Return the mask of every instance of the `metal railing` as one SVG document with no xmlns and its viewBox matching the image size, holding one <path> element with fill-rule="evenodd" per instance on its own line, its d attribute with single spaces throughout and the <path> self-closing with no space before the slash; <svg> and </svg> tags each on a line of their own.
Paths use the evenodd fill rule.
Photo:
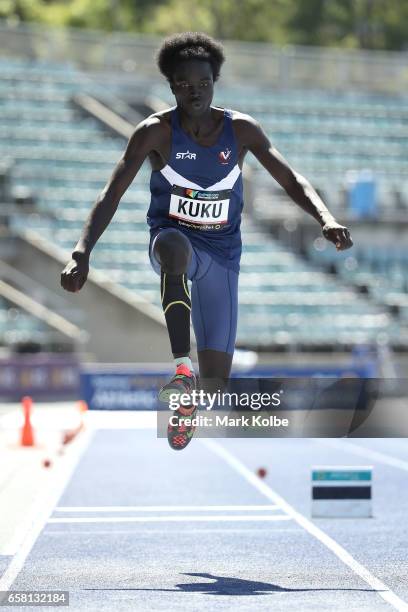
<svg viewBox="0 0 408 612">
<path fill-rule="evenodd" d="M 222 74 L 222 81 L 227 84 L 243 82 L 268 88 L 319 88 L 341 91 L 359 90 L 380 93 L 405 94 L 408 83 L 408 52 L 390 52 L 292 46 L 279 47 L 262 43 L 245 43 L 226 41 L 225 46 L 227 59 Z M 154 54 L 162 39 L 153 36 L 125 33 L 111 33 L 78 29 L 50 28 L 36 24 L 10 25 L 0 20 L 0 56 L 16 57 L 54 62 L 69 62 L 86 71 L 107 71 L 119 77 L 157 78 Z"/>
</svg>

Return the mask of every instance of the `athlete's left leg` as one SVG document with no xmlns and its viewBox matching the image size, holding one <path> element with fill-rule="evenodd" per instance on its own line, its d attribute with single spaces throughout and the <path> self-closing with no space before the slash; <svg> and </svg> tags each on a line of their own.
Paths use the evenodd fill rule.
<svg viewBox="0 0 408 612">
<path fill-rule="evenodd" d="M 192 318 L 197 344 L 200 378 L 200 386 L 207 392 L 214 392 L 218 390 L 223 390 L 230 375 L 237 328 L 238 298 L 238 273 L 221 265 L 213 259 L 211 265 L 203 277 L 193 281 L 191 293 L 192 299 Z"/>
<path fill-rule="evenodd" d="M 198 351 L 199 371 L 202 379 L 207 379 L 218 378 L 226 380 L 229 378 L 232 364 L 233 354 L 221 351 L 209 349 Z"/>
</svg>

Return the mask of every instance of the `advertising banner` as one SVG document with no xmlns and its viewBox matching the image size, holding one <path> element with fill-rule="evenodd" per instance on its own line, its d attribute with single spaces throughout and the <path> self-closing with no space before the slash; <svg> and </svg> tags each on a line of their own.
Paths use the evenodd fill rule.
<svg viewBox="0 0 408 612">
<path fill-rule="evenodd" d="M 77 359 L 74 355 L 39 354 L 31 355 L 18 355 L 5 359 L 0 359 L 0 400 L 5 401 L 20 401 L 24 395 L 30 395 L 34 400 L 51 401 L 78 399 L 80 391 L 80 384 L 79 365 Z"/>
</svg>

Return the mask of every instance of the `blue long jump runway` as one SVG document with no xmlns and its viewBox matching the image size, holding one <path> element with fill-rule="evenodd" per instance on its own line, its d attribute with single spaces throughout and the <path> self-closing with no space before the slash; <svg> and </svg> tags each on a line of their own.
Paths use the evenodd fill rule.
<svg viewBox="0 0 408 612">
<path fill-rule="evenodd" d="M 132 430 L 96 430 L 67 487 L 28 555 L 10 589 L 70 590 L 70 610 L 202 610 L 214 608 L 229 610 L 359 610 L 408 610 L 407 560 L 408 456 L 406 440 L 343 441 L 296 439 L 194 440 L 185 451 L 177 453 L 168 449 L 166 440 L 157 439 L 154 429 Z M 324 463 L 359 465 L 365 463 L 374 467 L 374 519 L 310 519 L 310 466 Z M 261 481 L 254 474 L 259 466 L 267 467 L 268 477 Z M 392 455 L 398 464 L 390 465 L 387 461 Z"/>
</svg>

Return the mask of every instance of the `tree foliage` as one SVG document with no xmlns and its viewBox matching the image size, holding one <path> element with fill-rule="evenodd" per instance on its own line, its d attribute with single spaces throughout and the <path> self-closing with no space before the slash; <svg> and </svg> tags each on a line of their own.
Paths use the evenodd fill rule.
<svg viewBox="0 0 408 612">
<path fill-rule="evenodd" d="M 135 31 L 163 35 L 186 30 L 201 30 L 221 39 L 271 42 L 277 44 L 298 44 L 378 49 L 405 50 L 408 46 L 408 3 L 400 0 L 201 0 L 196 2 L 188 0 L 88 0 L 0 0 L 0 18 L 22 21 L 34 21 L 54 25 L 112 30 Z"/>
</svg>

